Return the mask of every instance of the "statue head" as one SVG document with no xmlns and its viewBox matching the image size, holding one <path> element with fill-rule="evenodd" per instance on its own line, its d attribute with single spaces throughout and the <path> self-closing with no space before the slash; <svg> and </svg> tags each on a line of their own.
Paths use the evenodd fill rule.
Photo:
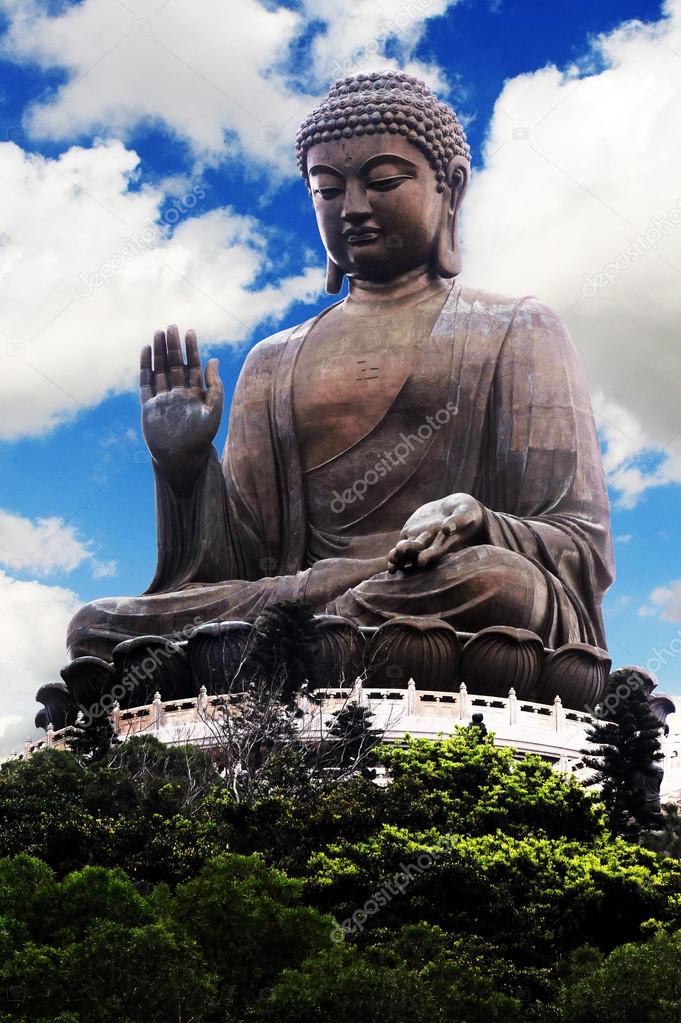
<svg viewBox="0 0 681 1023">
<path fill-rule="evenodd" d="M 402 72 L 385 71 L 359 75 L 339 80 L 332 87 L 326 100 L 304 120 L 297 137 L 298 164 L 312 197 L 319 230 L 327 252 L 327 292 L 338 293 L 345 275 L 371 281 L 385 281 L 423 265 L 443 277 L 455 277 L 462 269 L 457 234 L 459 211 L 470 172 L 470 152 L 464 133 L 453 110 L 439 101 L 422 82 Z"/>
</svg>

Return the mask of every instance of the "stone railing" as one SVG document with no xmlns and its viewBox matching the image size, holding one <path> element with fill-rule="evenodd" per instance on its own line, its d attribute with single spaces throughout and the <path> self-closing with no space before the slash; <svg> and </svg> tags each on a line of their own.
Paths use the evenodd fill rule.
<svg viewBox="0 0 681 1023">
<path fill-rule="evenodd" d="M 300 716 L 296 721 L 302 736 L 317 737 L 325 733 L 333 714 L 353 701 L 372 710 L 372 727 L 382 731 L 387 742 L 401 741 L 406 736 L 433 739 L 453 734 L 456 728 L 470 724 L 474 715 L 482 714 L 486 728 L 495 735 L 495 744 L 541 755 L 562 771 L 583 773 L 583 751 L 587 745 L 587 731 L 594 719 L 588 712 L 565 707 L 558 695 L 550 704 L 521 699 L 512 687 L 504 697 L 471 693 L 463 682 L 457 692 L 418 688 L 412 678 L 405 686 L 377 686 L 358 678 L 353 687 L 336 686 L 318 687 L 309 693 L 302 691 L 297 699 Z M 245 694 L 209 695 L 202 685 L 197 696 L 162 700 L 158 691 L 150 703 L 124 708 L 115 703 L 109 717 L 116 736 L 123 741 L 134 735 L 147 734 L 171 745 L 192 742 L 208 747 L 218 745 L 220 740 L 219 716 L 227 705 L 237 706 Z M 681 734 L 661 737 L 664 760 L 663 798 L 681 798 Z M 72 725 L 57 730 L 49 723 L 45 736 L 35 742 L 27 741 L 22 755 L 27 758 L 45 748 L 66 748 L 75 731 Z"/>
<path fill-rule="evenodd" d="M 468 692 L 464 683 L 456 693 L 417 689 L 412 678 L 405 689 L 366 687 L 359 678 L 352 688 L 333 687 L 300 694 L 296 702 L 301 715 L 296 722 L 303 738 L 324 735 L 334 712 L 355 701 L 373 712 L 372 726 L 384 733 L 386 741 L 400 741 L 406 736 L 434 739 L 454 733 L 457 727 L 470 724 L 473 714 L 482 714 L 486 727 L 495 734 L 495 743 L 540 754 L 563 770 L 578 770 L 591 716 L 585 713 L 565 709 L 557 696 L 551 706 L 519 699 L 512 688 L 506 697 L 479 696 Z M 117 738 L 123 741 L 134 735 L 152 735 L 167 743 L 176 744 L 191 742 L 206 746 L 219 744 L 219 716 L 225 706 L 237 706 L 244 694 L 209 696 L 203 686 L 197 697 L 162 701 L 159 692 L 150 704 L 124 709 L 115 704 L 109 718 Z M 34 743 L 27 742 L 23 756 L 28 757 L 45 748 L 65 749 L 76 731 L 72 726 L 57 730 L 49 725 L 45 736 Z"/>
</svg>

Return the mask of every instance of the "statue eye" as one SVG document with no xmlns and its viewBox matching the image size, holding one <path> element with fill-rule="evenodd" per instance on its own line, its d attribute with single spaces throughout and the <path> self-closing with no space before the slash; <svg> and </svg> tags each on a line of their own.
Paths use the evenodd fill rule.
<svg viewBox="0 0 681 1023">
<path fill-rule="evenodd" d="M 400 175 L 392 175 L 388 177 L 374 179 L 367 182 L 367 187 L 379 191 L 387 191 L 392 190 L 398 187 L 406 180 L 412 180 L 414 175 L 405 174 Z"/>
<path fill-rule="evenodd" d="M 314 194 L 319 195 L 325 200 L 331 200 L 343 193 L 343 189 L 337 186 L 318 187 L 314 189 Z"/>
</svg>

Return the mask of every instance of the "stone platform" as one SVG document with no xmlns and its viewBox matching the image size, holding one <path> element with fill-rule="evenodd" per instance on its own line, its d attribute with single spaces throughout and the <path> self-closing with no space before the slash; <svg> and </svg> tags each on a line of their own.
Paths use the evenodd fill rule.
<svg viewBox="0 0 681 1023">
<path fill-rule="evenodd" d="M 564 707 L 558 696 L 551 705 L 520 700 L 513 689 L 504 697 L 490 697 L 468 692 L 464 683 L 456 693 L 419 689 L 411 679 L 405 689 L 380 689 L 365 685 L 359 679 L 352 688 L 332 688 L 298 695 L 296 703 L 301 715 L 296 719 L 302 738 L 317 738 L 325 734 L 334 713 L 355 701 L 373 712 L 372 726 L 382 731 L 387 742 L 399 742 L 406 736 L 436 740 L 453 734 L 458 727 L 470 724 L 474 713 L 481 715 L 496 744 L 541 756 L 562 772 L 575 774 L 584 781 L 590 772 L 584 768 L 582 752 L 587 743 L 586 734 L 594 719 L 590 714 Z M 162 701 L 159 693 L 149 704 L 123 709 L 116 705 L 109 716 L 118 740 L 124 741 L 134 735 L 151 735 L 163 742 L 175 745 L 190 742 L 209 748 L 219 743 L 220 716 L 232 700 L 238 706 L 239 694 L 208 695 L 204 686 L 197 697 Z M 663 800 L 681 801 L 681 734 L 661 735 L 664 775 L 661 794 Z M 76 729 L 70 724 L 57 730 L 49 723 L 45 736 L 36 742 L 27 742 L 22 756 L 26 758 L 45 748 L 66 749 Z"/>
<path fill-rule="evenodd" d="M 378 628 L 361 628 L 337 616 L 315 615 L 313 631 L 305 638 L 306 683 L 311 690 L 351 687 L 359 676 L 373 689 L 405 690 L 411 678 L 418 690 L 457 694 L 462 684 L 479 695 L 505 698 L 512 687 L 519 699 L 551 705 L 557 696 L 568 708 L 592 713 L 605 690 L 611 665 L 608 652 L 577 642 L 554 650 L 546 649 L 538 636 L 526 630 L 504 627 L 486 628 L 475 634 L 461 633 L 441 619 L 395 617 Z M 58 729 L 75 722 L 80 713 L 90 720 L 111 712 L 116 701 L 121 709 L 149 704 L 158 691 L 164 700 L 195 697 L 204 686 L 208 694 L 239 692 L 263 677 L 257 629 L 246 621 L 211 622 L 194 629 L 187 638 L 144 636 L 122 642 L 114 649 L 111 663 L 92 657 L 77 658 L 61 671 L 63 682 L 43 685 L 36 696 L 43 708 L 36 717 L 36 726 L 46 728 L 49 722 Z"/>
<path fill-rule="evenodd" d="M 460 633 L 440 619 L 395 618 L 377 629 L 360 629 L 341 617 L 317 616 L 306 687 L 295 695 L 301 738 L 322 736 L 334 712 L 353 701 L 369 708 L 374 716 L 372 723 L 390 741 L 398 741 L 406 735 L 435 739 L 471 722 L 473 714 L 481 714 L 498 744 L 541 755 L 561 770 L 581 773 L 586 734 L 608 681 L 611 664 L 607 652 L 578 642 L 551 651 L 531 632 L 499 626 L 473 634 Z M 65 747 L 77 721 L 109 718 L 119 739 L 145 732 L 169 743 L 194 742 L 208 746 L 217 742 L 218 716 L 231 704 L 237 706 L 261 670 L 253 655 L 253 625 L 235 620 L 201 625 L 186 639 L 148 636 L 126 641 L 114 649 L 112 663 L 90 657 L 77 658 L 62 670 L 62 682 L 43 685 L 36 696 L 43 705 L 35 724 L 47 730 L 44 739 L 26 745 L 24 756 L 48 746 Z M 617 671 L 625 688 L 630 673 L 643 674 L 652 710 L 664 730 L 666 717 L 676 709 L 670 698 L 655 691 L 656 679 L 642 668 Z M 681 790 L 681 737 L 665 737 L 665 791 Z"/>
</svg>

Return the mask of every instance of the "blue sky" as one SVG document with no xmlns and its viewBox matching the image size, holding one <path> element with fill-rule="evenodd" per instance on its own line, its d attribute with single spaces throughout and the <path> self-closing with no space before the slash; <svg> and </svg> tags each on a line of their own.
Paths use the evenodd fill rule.
<svg viewBox="0 0 681 1023">
<path fill-rule="evenodd" d="M 507 293 L 533 293 L 563 314 L 581 353 L 592 389 L 611 485 L 618 577 L 605 605 L 613 662 L 650 664 L 667 690 L 681 694 L 681 669 L 673 642 L 681 636 L 681 561 L 676 530 L 681 478 L 681 416 L 678 412 L 681 234 L 675 237 L 681 101 L 681 1 L 540 4 L 522 0 L 359 0 L 342 10 L 331 0 L 259 3 L 255 0 L 85 0 L 80 3 L 0 0 L 0 272 L 4 283 L 0 325 L 0 666 L 4 694 L 0 712 L 0 746 L 15 745 L 30 731 L 36 685 L 59 676 L 66 622 L 78 604 L 98 596 L 139 593 L 153 576 L 155 536 L 151 468 L 141 439 L 135 381 L 136 352 L 159 325 L 196 326 L 205 354 L 218 354 L 228 399 L 245 355 L 257 338 L 302 319 L 327 302 L 320 290 L 323 256 L 305 189 L 296 176 L 292 153 L 297 124 L 337 73 L 400 65 L 422 76 L 453 104 L 466 124 L 475 168 L 464 224 L 464 281 Z M 133 239 L 138 250 L 104 283 L 96 276 Z M 602 270 L 612 279 L 591 286 Z"/>
</svg>

